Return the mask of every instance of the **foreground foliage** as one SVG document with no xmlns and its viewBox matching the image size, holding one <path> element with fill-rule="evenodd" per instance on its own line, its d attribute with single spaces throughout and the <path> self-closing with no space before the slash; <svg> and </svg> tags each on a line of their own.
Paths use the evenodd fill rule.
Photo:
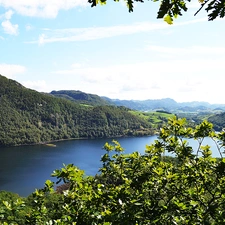
<svg viewBox="0 0 225 225">
<path fill-rule="evenodd" d="M 151 0 L 154 2 L 160 2 L 160 6 L 158 11 L 157 14 L 157 18 L 159 19 L 164 18 L 164 19 L 168 24 L 172 24 L 173 22 L 173 18 L 177 18 L 178 16 L 182 16 L 182 13 L 187 11 L 188 9 L 186 2 L 187 3 L 192 1 L 190 0 L 176 0 L 178 1 L 170 0 Z M 195 15 L 204 8 L 205 8 L 206 12 L 207 12 L 208 20 L 211 21 L 217 18 L 223 18 L 225 14 L 225 1 L 223 0 L 199 0 L 199 8 L 195 14 Z M 136 2 L 143 3 L 144 3 L 144 0 L 125 0 L 125 3 L 126 1 L 129 12 L 133 12 L 134 6 Z M 100 3 L 101 4 L 106 4 L 107 0 L 88 0 L 92 7 L 95 6 Z M 115 2 L 119 2 L 119 0 L 114 0 Z"/>
<path fill-rule="evenodd" d="M 12 216 L 15 211 L 22 213 L 23 224 L 61 224 L 92 225 L 96 224 L 111 225 L 130 225 L 155 224 L 159 225 L 174 224 L 225 224 L 225 162 L 222 151 L 225 143 L 225 132 L 215 133 L 212 128 L 212 124 L 205 121 L 194 128 L 187 127 L 185 119 L 170 118 L 167 125 L 161 129 L 158 141 L 151 145 L 146 145 L 146 153 L 142 155 L 136 151 L 131 154 L 124 154 L 123 149 L 116 140 L 112 144 L 106 143 L 104 147 L 106 153 L 101 157 L 102 165 L 99 174 L 94 177 L 86 177 L 83 171 L 72 165 L 65 165 L 62 169 L 54 171 L 52 175 L 57 178 L 59 182 L 63 181 L 66 185 L 65 190 L 55 191 L 53 183 L 48 180 L 42 190 L 37 190 L 25 201 L 21 201 L 14 204 L 5 200 L 1 206 L 1 214 L 0 221 L 4 224 L 20 224 L 18 218 Z M 203 140 L 207 137 L 212 138 L 221 156 L 219 159 L 213 158 L 210 146 L 202 146 Z M 193 149 L 188 142 L 188 138 L 195 138 L 198 143 L 197 149 Z M 166 152 L 172 153 L 174 157 L 165 156 Z M 27 212 L 24 219 L 24 207 L 28 207 L 25 211 Z"/>
</svg>

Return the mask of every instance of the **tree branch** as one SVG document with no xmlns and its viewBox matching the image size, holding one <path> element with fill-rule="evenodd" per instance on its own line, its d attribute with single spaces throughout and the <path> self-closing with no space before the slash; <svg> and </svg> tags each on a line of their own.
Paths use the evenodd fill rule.
<svg viewBox="0 0 225 225">
<path fill-rule="evenodd" d="M 209 0 L 206 0 L 205 2 L 201 4 L 201 6 L 198 10 L 194 15 L 195 16 L 200 12 L 205 5 Z"/>
</svg>

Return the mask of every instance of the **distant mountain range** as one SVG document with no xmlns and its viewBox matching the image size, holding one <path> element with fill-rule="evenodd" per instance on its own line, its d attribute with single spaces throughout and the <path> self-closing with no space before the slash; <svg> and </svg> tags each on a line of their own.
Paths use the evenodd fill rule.
<svg viewBox="0 0 225 225">
<path fill-rule="evenodd" d="M 82 104 L 92 105 L 94 106 L 109 105 L 120 106 L 128 108 L 134 110 L 145 112 L 157 111 L 158 112 L 168 112 L 174 114 L 176 114 L 181 117 L 186 117 L 186 119 L 195 123 L 199 123 L 205 119 L 214 124 L 214 129 L 218 131 L 222 130 L 225 126 L 225 104 L 211 104 L 207 102 L 200 102 L 196 101 L 190 102 L 185 102 L 179 103 L 174 100 L 170 98 L 167 98 L 155 100 L 147 99 L 149 100 L 129 100 L 111 99 L 107 97 L 101 97 L 97 95 L 85 93 L 81 91 L 67 91 L 64 90 L 60 91 L 53 91 L 49 94 L 59 97 L 64 98 Z"/>
<path fill-rule="evenodd" d="M 174 100 L 170 98 L 159 99 L 151 100 L 152 99 L 144 100 L 127 100 L 113 99 L 106 97 L 101 97 L 94 94 L 90 94 L 80 91 L 70 90 L 72 91 L 64 90 L 59 91 L 52 91 L 50 94 L 55 96 L 65 98 L 77 102 L 85 104 L 96 105 L 108 105 L 123 106 L 134 110 L 145 111 L 154 111 L 161 110 L 168 111 L 172 113 L 183 112 L 185 113 L 202 112 L 208 111 L 221 112 L 225 111 L 225 104 L 211 104 L 207 102 L 200 102 L 196 101 L 190 102 L 185 102 L 179 103 Z"/>
</svg>

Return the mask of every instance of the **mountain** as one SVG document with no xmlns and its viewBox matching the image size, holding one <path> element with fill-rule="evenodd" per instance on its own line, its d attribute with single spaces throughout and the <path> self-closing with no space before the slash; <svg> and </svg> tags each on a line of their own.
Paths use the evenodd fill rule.
<svg viewBox="0 0 225 225">
<path fill-rule="evenodd" d="M 80 104 L 73 101 L 62 98 L 56 97 L 50 94 L 41 93 L 27 88 L 15 81 L 0 75 L 0 146 L 32 144 L 54 141 L 63 139 L 80 138 L 90 138 L 113 137 L 125 135 L 144 134 L 148 134 L 152 133 L 149 123 L 143 119 L 132 114 L 124 107 L 110 106 L 109 105 L 93 106 Z"/>
<path fill-rule="evenodd" d="M 196 101 L 190 102 L 183 102 L 179 103 L 174 100 L 170 98 L 158 99 L 136 100 L 128 100 L 112 99 L 106 96 L 101 97 L 95 94 L 91 94 L 80 91 L 70 90 L 63 90 L 59 91 L 53 91 L 49 94 L 63 98 L 82 104 L 93 105 L 93 106 L 102 105 L 110 105 L 123 106 L 133 110 L 143 111 L 155 111 L 160 110 L 167 111 L 173 113 L 192 113 L 207 112 L 216 113 L 225 111 L 225 104 L 211 104 L 207 102 L 200 102 Z"/>
<path fill-rule="evenodd" d="M 169 110 L 175 107 L 177 104 L 174 100 L 169 98 L 156 100 L 149 100 L 151 99 L 145 100 L 127 100 L 111 99 L 103 97 L 103 98 L 107 100 L 112 104 L 114 104 L 118 106 L 123 106 L 127 107 L 131 109 L 143 111 L 160 110 Z"/>
<path fill-rule="evenodd" d="M 57 97 L 65 98 L 69 100 L 73 101 L 77 103 L 84 104 L 93 105 L 97 106 L 98 105 L 109 105 L 109 102 L 103 98 L 99 97 L 98 95 L 85 93 L 86 92 L 71 90 L 63 90 L 59 91 L 52 91 L 50 94 Z"/>
<path fill-rule="evenodd" d="M 220 131 L 224 129 L 225 127 L 225 112 L 221 113 L 218 114 L 212 115 L 209 118 L 208 116 L 208 121 L 214 124 L 213 125 L 213 126 L 216 131 Z"/>
<path fill-rule="evenodd" d="M 172 99 L 168 98 L 151 100 L 152 99 L 144 100 L 127 100 L 111 99 L 107 97 L 101 97 L 106 100 L 112 104 L 119 106 L 124 106 L 134 110 L 147 111 L 165 110 L 173 113 L 184 112 L 192 113 L 195 112 L 216 111 L 225 111 L 225 104 L 210 104 L 206 102 L 196 102 L 198 101 L 190 102 L 185 102 L 179 103 Z"/>
</svg>

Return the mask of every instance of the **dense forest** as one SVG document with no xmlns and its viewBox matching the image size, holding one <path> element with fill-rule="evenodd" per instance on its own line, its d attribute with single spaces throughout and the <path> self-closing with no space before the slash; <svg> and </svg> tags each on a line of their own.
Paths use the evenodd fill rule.
<svg viewBox="0 0 225 225">
<path fill-rule="evenodd" d="M 208 119 L 208 121 L 212 123 L 213 123 L 214 127 L 214 128 L 216 131 L 220 131 L 224 129 L 222 128 L 225 128 L 225 113 L 219 113 L 221 114 L 211 115 Z"/>
<path fill-rule="evenodd" d="M 128 109 L 124 107 L 108 106 L 94 106 L 77 103 L 61 98 L 55 97 L 49 94 L 40 93 L 36 91 L 28 89 L 17 82 L 13 80 L 0 76 L 0 146 L 28 144 L 40 143 L 63 139 L 78 138 L 92 138 L 113 137 L 125 135 L 144 135 L 151 134 L 152 130 L 149 122 L 130 113 Z"/>
<path fill-rule="evenodd" d="M 106 105 L 116 105 L 109 102 L 111 101 L 108 101 L 105 99 L 97 95 L 88 93 L 85 93 L 81 91 L 71 90 L 63 90 L 59 91 L 52 91 L 50 94 L 54 96 L 63 98 L 82 104 L 86 104 L 95 106 Z"/>
</svg>

